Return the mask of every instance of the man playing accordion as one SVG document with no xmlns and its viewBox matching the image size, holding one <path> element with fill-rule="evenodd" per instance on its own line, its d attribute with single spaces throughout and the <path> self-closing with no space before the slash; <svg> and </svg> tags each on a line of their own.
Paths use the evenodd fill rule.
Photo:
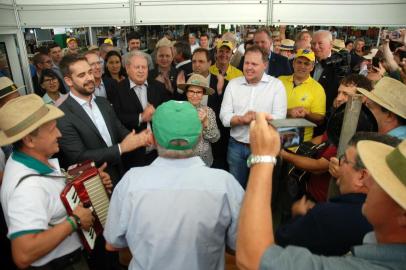
<svg viewBox="0 0 406 270">
<path fill-rule="evenodd" d="M 61 135 L 56 125 L 56 119 L 61 118 L 64 114 L 61 110 L 51 105 L 45 105 L 41 98 L 35 95 L 27 95 L 15 99 L 9 102 L 0 109 L 0 145 L 13 144 L 14 150 L 6 165 L 1 190 L 1 201 L 8 229 L 7 237 L 11 240 L 13 259 L 19 268 L 42 269 L 89 269 L 82 255 L 82 244 L 76 231 L 79 227 L 87 230 L 91 227 L 94 217 L 91 210 L 80 204 L 74 209 L 72 215 L 68 216 L 59 195 L 66 185 L 66 179 L 62 173 L 57 159 L 49 159 L 59 151 L 58 140 Z M 106 189 L 112 189 L 111 181 L 108 174 L 100 171 L 100 175 Z"/>
</svg>

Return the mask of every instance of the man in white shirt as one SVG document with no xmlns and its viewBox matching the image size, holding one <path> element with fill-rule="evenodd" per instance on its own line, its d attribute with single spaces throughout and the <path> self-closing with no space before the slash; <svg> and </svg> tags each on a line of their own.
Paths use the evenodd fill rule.
<svg viewBox="0 0 406 270">
<path fill-rule="evenodd" d="M 265 73 L 268 63 L 268 55 L 256 45 L 246 50 L 243 71 L 245 77 L 239 77 L 230 81 L 225 91 L 220 113 L 220 119 L 225 127 L 231 127 L 227 160 L 229 165 L 230 171 L 243 187 L 246 187 L 249 169 L 246 164 L 246 160 L 250 154 L 249 143 L 249 125 L 251 121 L 255 119 L 255 112 L 266 112 L 269 119 L 281 119 L 286 118 L 287 108 L 287 101 L 285 89 L 281 81 Z"/>
</svg>

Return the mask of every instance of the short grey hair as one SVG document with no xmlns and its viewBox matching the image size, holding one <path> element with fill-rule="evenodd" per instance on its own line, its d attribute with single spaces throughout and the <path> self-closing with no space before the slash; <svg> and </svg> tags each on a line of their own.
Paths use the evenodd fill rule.
<svg viewBox="0 0 406 270">
<path fill-rule="evenodd" d="M 313 37 L 317 35 L 322 35 L 328 38 L 328 39 L 331 43 L 333 40 L 332 33 L 330 31 L 326 30 L 319 30 L 315 32 L 314 31 Z"/>
<path fill-rule="evenodd" d="M 130 63 L 132 59 L 132 58 L 137 57 L 143 57 L 147 62 L 148 65 L 148 58 L 146 54 L 146 53 L 143 52 L 138 50 L 133 50 L 125 54 L 123 58 L 124 66 L 128 66 Z"/>
<path fill-rule="evenodd" d="M 158 144 L 157 143 L 157 148 L 158 156 L 166 158 L 176 159 L 180 159 L 189 158 L 195 156 L 196 156 L 196 149 L 202 139 L 201 135 L 198 141 L 195 146 L 191 149 L 181 150 L 175 150 L 167 149 Z"/>
</svg>

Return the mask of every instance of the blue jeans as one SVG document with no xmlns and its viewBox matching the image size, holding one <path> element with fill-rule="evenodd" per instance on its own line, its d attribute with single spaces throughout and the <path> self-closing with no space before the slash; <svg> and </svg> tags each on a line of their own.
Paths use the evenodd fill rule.
<svg viewBox="0 0 406 270">
<path fill-rule="evenodd" d="M 227 161 L 229 165 L 229 171 L 238 181 L 245 190 L 247 184 L 249 172 L 249 168 L 247 166 L 247 159 L 251 153 L 249 146 L 238 142 L 234 138 L 230 137 L 228 146 Z"/>
</svg>

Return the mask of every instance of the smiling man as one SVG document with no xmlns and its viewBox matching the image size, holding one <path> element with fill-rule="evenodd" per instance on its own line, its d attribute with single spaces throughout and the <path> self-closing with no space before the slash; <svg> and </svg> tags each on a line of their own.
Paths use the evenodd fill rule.
<svg viewBox="0 0 406 270">
<path fill-rule="evenodd" d="M 220 119 L 225 127 L 231 127 L 227 161 L 229 165 L 230 171 L 245 189 L 247 182 L 249 169 L 246 163 L 247 159 L 250 154 L 249 143 L 249 126 L 251 121 L 255 119 L 255 112 L 266 112 L 274 119 L 281 119 L 286 117 L 286 93 L 283 85 L 281 81 L 265 73 L 268 62 L 268 55 L 259 46 L 254 46 L 247 49 L 245 53 L 243 72 L 245 77 L 240 77 L 230 81 L 225 91 L 220 113 Z"/>
<path fill-rule="evenodd" d="M 286 89 L 288 109 L 287 113 L 289 118 L 304 118 L 319 125 L 319 124 L 323 123 L 326 110 L 326 96 L 323 87 L 309 75 L 314 68 L 315 58 L 314 52 L 307 49 L 299 49 L 293 62 L 293 67 L 294 71 L 293 75 L 287 76 L 280 76 L 279 78 L 283 83 Z M 310 127 L 305 129 L 304 141 L 309 141 L 313 135 L 313 128 Z"/>
<path fill-rule="evenodd" d="M 225 78 L 227 80 L 229 80 L 242 76 L 242 72 L 237 68 L 231 65 L 230 63 L 233 52 L 234 47 L 232 42 L 227 40 L 222 40 L 217 43 L 217 49 L 216 60 L 215 64 L 212 65 L 209 70 L 214 75 L 222 74 Z"/>
</svg>

